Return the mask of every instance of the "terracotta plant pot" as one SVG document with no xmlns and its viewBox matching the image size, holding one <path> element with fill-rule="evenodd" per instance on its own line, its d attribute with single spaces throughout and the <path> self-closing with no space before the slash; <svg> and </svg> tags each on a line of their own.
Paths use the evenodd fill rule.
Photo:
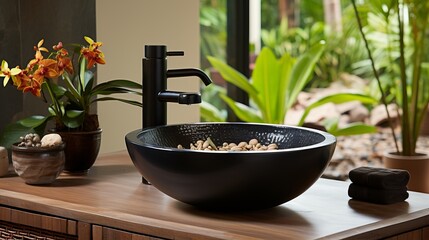
<svg viewBox="0 0 429 240">
<path fill-rule="evenodd" d="M 428 109 L 422 122 L 420 133 L 420 135 L 425 136 L 429 136 L 429 109 Z"/>
<path fill-rule="evenodd" d="M 25 182 L 25 183 L 35 185 L 48 184 L 54 182 L 61 172 L 64 170 L 65 158 L 64 150 L 65 146 L 64 143 L 61 145 L 47 148 L 37 147 L 18 147 L 16 144 L 12 146 L 12 160 L 15 171 Z"/>
<path fill-rule="evenodd" d="M 410 180 L 407 186 L 409 190 L 421 192 L 429 193 L 429 155 L 425 154 L 420 154 L 416 156 L 403 156 L 391 153 L 386 153 L 383 157 L 384 164 L 386 168 L 407 170 L 410 174 Z"/>
<path fill-rule="evenodd" d="M 58 133 L 66 144 L 65 150 L 65 155 L 66 157 L 64 171 L 69 173 L 76 174 L 83 174 L 87 172 L 93 165 L 98 155 L 101 143 L 101 134 L 103 130 L 99 129 L 95 131 L 85 132 L 76 132 L 72 131 L 68 132 L 61 132 L 51 131 Z"/>
</svg>

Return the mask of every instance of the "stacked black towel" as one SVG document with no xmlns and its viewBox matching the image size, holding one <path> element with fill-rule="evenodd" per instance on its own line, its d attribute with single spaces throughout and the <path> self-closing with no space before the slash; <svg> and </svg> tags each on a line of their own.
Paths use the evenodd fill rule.
<svg viewBox="0 0 429 240">
<path fill-rule="evenodd" d="M 349 187 L 348 194 L 351 198 L 358 200 L 381 204 L 389 204 L 403 201 L 408 198 L 407 186 L 410 176 L 406 170 L 377 168 L 369 167 L 360 167 L 349 171 L 349 177 L 352 182 Z"/>
</svg>

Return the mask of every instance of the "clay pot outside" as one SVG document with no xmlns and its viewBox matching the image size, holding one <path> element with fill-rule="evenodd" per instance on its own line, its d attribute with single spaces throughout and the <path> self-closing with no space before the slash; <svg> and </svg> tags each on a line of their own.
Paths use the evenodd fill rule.
<svg viewBox="0 0 429 240">
<path fill-rule="evenodd" d="M 420 192 L 429 193 L 429 155 L 425 154 L 419 154 L 415 156 L 405 156 L 399 155 L 392 153 L 385 153 L 383 157 L 383 161 L 386 168 L 407 170 L 410 174 L 410 180 L 407 186 L 408 190 Z"/>
</svg>

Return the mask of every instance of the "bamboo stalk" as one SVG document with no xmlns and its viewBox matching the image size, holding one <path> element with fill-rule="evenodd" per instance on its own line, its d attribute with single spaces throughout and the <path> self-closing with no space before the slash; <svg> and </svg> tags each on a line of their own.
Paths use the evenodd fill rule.
<svg viewBox="0 0 429 240">
<path fill-rule="evenodd" d="M 382 87 L 380 79 L 377 71 L 375 67 L 375 63 L 366 37 L 363 31 L 363 27 L 362 24 L 356 4 L 355 0 L 351 0 L 353 7 L 357 20 L 357 21 L 361 35 L 365 44 L 365 47 L 367 51 L 369 59 L 370 59 L 372 69 L 378 85 L 378 87 L 381 93 L 381 100 L 387 114 L 388 119 L 391 131 L 395 146 L 397 152 L 400 153 L 399 149 L 398 142 L 396 137 L 392 120 L 391 116 L 388 109 L 387 104 L 385 93 Z"/>
<path fill-rule="evenodd" d="M 410 130 L 411 124 L 409 113 L 409 104 L 407 90 L 407 79 L 405 61 L 405 55 L 404 50 L 405 46 L 404 41 L 404 23 L 403 19 L 404 15 L 404 8 L 400 6 L 400 1 L 396 0 L 398 12 L 397 17 L 399 28 L 400 58 L 399 56 L 400 64 L 400 76 L 402 95 L 402 119 L 401 124 L 402 146 L 402 155 L 411 156 L 413 153 L 412 145 L 411 143 L 414 138 Z"/>
</svg>

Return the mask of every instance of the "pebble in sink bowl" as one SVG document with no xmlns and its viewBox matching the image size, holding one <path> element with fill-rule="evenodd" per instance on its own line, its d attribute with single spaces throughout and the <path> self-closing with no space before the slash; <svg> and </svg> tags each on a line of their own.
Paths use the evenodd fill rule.
<svg viewBox="0 0 429 240">
<path fill-rule="evenodd" d="M 216 210 L 250 210 L 267 208 L 276 206 L 286 202 L 298 196 L 308 189 L 322 174 L 329 162 L 334 152 L 336 141 L 335 137 L 325 132 L 306 128 L 279 125 L 244 123 L 197 123 L 193 124 L 167 125 L 139 130 L 128 133 L 125 138 L 128 151 L 134 164 L 141 174 L 159 190 L 175 199 L 198 207 Z M 178 144 L 188 147 L 189 144 L 209 137 L 218 145 L 224 142 L 237 143 L 255 138 L 265 145 L 275 143 L 279 146 L 279 150 L 265 151 L 230 152 L 222 151 L 204 151 L 181 149 L 177 149 Z"/>
</svg>

